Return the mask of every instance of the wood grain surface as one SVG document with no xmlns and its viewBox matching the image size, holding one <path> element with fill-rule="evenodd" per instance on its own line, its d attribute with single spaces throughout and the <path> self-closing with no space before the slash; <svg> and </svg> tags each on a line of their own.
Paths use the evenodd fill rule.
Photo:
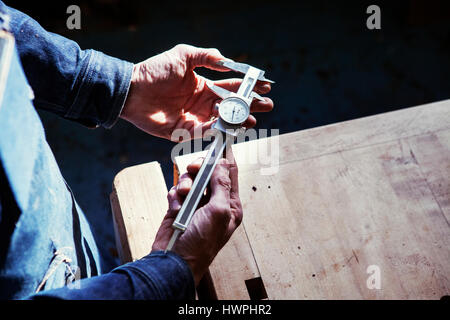
<svg viewBox="0 0 450 320">
<path fill-rule="evenodd" d="M 218 299 L 247 299 L 251 297 L 274 299 L 437 299 L 450 293 L 450 100 L 440 102 L 292 133 L 236 144 L 233 149 L 239 168 L 240 194 L 244 208 L 244 220 L 232 239 L 217 256 L 209 269 Z M 112 200 L 115 219 L 123 222 L 126 233 L 118 231 L 121 246 L 131 251 L 131 257 L 138 258 L 140 248 L 151 246 L 147 229 L 156 228 L 165 205 L 165 185 L 149 181 L 156 175 L 161 183 L 162 175 L 144 170 L 145 165 L 128 168 L 115 179 Z M 175 158 L 178 170 L 182 175 L 188 164 L 205 153 L 196 153 Z M 380 270 L 380 289 L 371 289 L 367 282 L 371 276 L 368 267 Z M 132 226 L 141 215 L 150 215 L 140 210 L 157 210 L 153 213 L 156 218 L 145 226 Z M 257 153 L 269 155 L 277 159 L 270 167 Z M 161 188 L 154 197 L 155 188 Z"/>
</svg>

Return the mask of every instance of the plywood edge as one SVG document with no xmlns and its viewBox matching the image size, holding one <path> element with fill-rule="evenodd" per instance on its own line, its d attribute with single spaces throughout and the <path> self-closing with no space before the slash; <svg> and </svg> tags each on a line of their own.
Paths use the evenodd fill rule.
<svg viewBox="0 0 450 320">
<path fill-rule="evenodd" d="M 115 177 L 112 184 L 112 191 L 110 196 L 116 239 L 116 244 L 120 259 L 124 263 L 138 259 L 149 253 L 156 233 L 167 210 L 167 189 L 161 167 L 159 163 L 155 161 L 139 165 L 128 167 L 120 171 Z"/>
<path fill-rule="evenodd" d="M 113 224 L 115 237 L 116 247 L 121 263 L 126 263 L 132 261 L 132 257 L 129 245 L 128 239 L 126 236 L 126 231 L 118 197 L 117 192 L 113 184 L 113 190 L 110 195 L 110 200 L 112 212 Z"/>
</svg>

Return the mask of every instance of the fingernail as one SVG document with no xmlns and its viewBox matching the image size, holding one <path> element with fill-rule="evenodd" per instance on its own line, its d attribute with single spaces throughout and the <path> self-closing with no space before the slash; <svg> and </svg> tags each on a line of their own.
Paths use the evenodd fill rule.
<svg viewBox="0 0 450 320">
<path fill-rule="evenodd" d="M 176 211 L 180 210 L 181 208 L 181 206 L 179 202 L 178 201 L 174 201 L 173 206 L 173 210 Z"/>
<path fill-rule="evenodd" d="M 186 189 L 190 188 L 190 183 L 186 180 L 182 180 L 179 185 L 179 188 L 182 189 Z"/>
</svg>

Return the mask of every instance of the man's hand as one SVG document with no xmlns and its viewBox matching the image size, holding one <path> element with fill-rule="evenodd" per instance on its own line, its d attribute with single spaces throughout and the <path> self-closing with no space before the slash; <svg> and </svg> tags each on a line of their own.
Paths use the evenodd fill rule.
<svg viewBox="0 0 450 320">
<path fill-rule="evenodd" d="M 230 150 L 228 159 L 221 159 L 211 176 L 209 193 L 200 204 L 191 221 L 186 231 L 179 237 L 172 250 L 183 258 L 189 264 L 194 276 L 195 284 L 197 285 L 216 255 L 229 239 L 241 222 L 243 213 L 238 188 L 238 169 Z M 186 196 L 191 188 L 193 180 L 204 159 L 199 159 L 188 166 L 187 173 L 181 176 L 177 185 L 168 192 L 169 209 L 156 236 L 152 251 L 165 250 L 173 231 L 172 224 Z"/>
<path fill-rule="evenodd" d="M 130 90 L 124 107 L 120 116 L 142 130 L 150 134 L 171 140 L 172 131 L 183 128 L 189 130 L 192 138 L 195 129 L 201 129 L 202 133 L 211 127 L 213 122 L 212 118 L 218 115 L 214 105 L 222 100 L 206 86 L 207 79 L 194 73 L 195 67 L 204 67 L 219 71 L 230 71 L 216 64 L 220 60 L 227 59 L 216 49 L 209 49 L 199 48 L 187 45 L 178 45 L 170 50 L 150 58 L 134 66 Z M 255 100 L 251 106 L 251 112 L 264 112 L 272 110 L 274 104 L 268 97 L 265 102 Z M 241 83 L 242 79 L 228 79 L 213 82 L 217 85 L 231 91 L 237 91 Z M 269 92 L 271 88 L 269 83 L 258 82 L 254 90 L 261 95 Z M 243 126 L 252 127 L 256 124 L 256 119 L 251 115 Z"/>
</svg>

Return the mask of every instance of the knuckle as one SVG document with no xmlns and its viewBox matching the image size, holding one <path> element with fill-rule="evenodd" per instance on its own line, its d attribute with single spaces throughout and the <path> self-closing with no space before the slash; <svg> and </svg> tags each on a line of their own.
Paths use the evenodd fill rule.
<svg viewBox="0 0 450 320">
<path fill-rule="evenodd" d="M 176 198 L 176 188 L 175 186 L 171 188 L 167 195 L 167 199 L 170 201 L 171 201 Z"/>
<path fill-rule="evenodd" d="M 221 175 L 219 176 L 218 176 L 216 181 L 218 185 L 219 185 L 229 190 L 231 189 L 231 181 L 228 175 Z"/>
<path fill-rule="evenodd" d="M 187 44 L 183 44 L 184 43 L 180 44 L 177 44 L 174 48 L 174 49 L 179 51 L 182 50 L 186 50 L 189 46 Z"/>
<path fill-rule="evenodd" d="M 222 166 L 226 166 L 230 163 L 229 162 L 226 158 L 221 158 L 218 163 L 218 164 Z"/>
<path fill-rule="evenodd" d="M 211 207 L 211 212 L 216 216 L 220 218 L 225 218 L 229 219 L 230 218 L 231 210 L 229 204 L 223 203 L 211 203 L 210 209 Z"/>
<path fill-rule="evenodd" d="M 192 184 L 192 180 L 188 177 L 181 179 L 178 183 L 176 189 L 177 192 L 185 192 L 191 188 Z"/>
<path fill-rule="evenodd" d="M 187 181 L 191 180 L 189 174 L 187 173 L 183 173 L 185 174 L 182 174 L 179 178 L 177 185 L 179 185 L 185 183 L 185 181 Z"/>
<path fill-rule="evenodd" d="M 216 48 L 210 48 L 209 50 L 211 55 L 220 56 L 221 56 L 221 55 L 220 51 Z"/>
<path fill-rule="evenodd" d="M 173 201 L 169 204 L 169 209 L 172 211 L 176 211 L 176 212 L 180 210 L 181 208 L 181 204 L 177 199 L 173 199 L 175 200 Z"/>
<path fill-rule="evenodd" d="M 188 167 L 190 169 L 196 168 L 197 166 L 202 164 L 204 159 L 204 157 L 200 157 L 196 159 L 189 164 Z"/>
</svg>

